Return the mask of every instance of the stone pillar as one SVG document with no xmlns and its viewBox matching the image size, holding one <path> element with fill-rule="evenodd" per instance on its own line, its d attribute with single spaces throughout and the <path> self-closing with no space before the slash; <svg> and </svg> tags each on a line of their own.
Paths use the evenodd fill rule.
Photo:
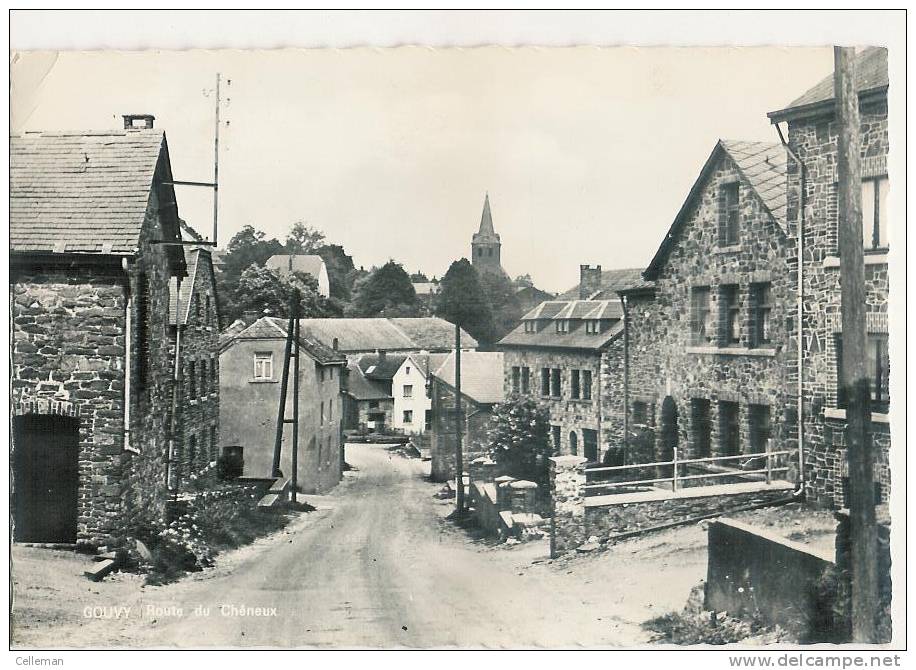
<svg viewBox="0 0 916 670">
<path fill-rule="evenodd" d="M 495 461 L 485 457 L 479 457 L 468 463 L 468 469 L 471 481 L 478 481 L 491 482 L 493 481 L 495 469 L 497 465 Z"/>
<path fill-rule="evenodd" d="M 533 482 L 524 480 L 520 480 L 508 484 L 511 491 L 511 511 L 515 513 L 534 513 L 536 508 L 536 502 L 537 484 Z"/>
<path fill-rule="evenodd" d="M 497 506 L 500 511 L 511 509 L 511 493 L 510 484 L 515 480 L 512 476 L 504 475 L 496 478 L 494 481 L 497 487 Z"/>
<path fill-rule="evenodd" d="M 549 458 L 550 501 L 552 514 L 550 531 L 551 535 L 550 548 L 552 557 L 556 557 L 584 543 L 587 537 L 585 514 L 585 493 L 586 475 L 585 470 L 586 458 L 578 456 L 560 456 Z"/>
</svg>

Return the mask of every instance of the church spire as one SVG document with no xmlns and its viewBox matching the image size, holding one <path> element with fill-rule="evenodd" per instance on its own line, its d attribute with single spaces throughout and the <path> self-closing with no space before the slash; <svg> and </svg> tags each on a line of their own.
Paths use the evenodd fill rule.
<svg viewBox="0 0 916 670">
<path fill-rule="evenodd" d="M 494 235 L 495 231 L 493 225 L 489 201 L 488 192 L 486 192 L 484 205 L 478 234 L 487 235 Z"/>
</svg>

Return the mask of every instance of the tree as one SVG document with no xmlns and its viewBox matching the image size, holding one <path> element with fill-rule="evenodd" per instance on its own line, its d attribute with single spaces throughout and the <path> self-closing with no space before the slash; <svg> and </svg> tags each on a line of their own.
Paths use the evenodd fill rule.
<svg viewBox="0 0 916 670">
<path fill-rule="evenodd" d="M 224 258 L 223 274 L 237 279 L 252 263 L 262 266 L 273 255 L 283 253 L 284 249 L 280 242 L 274 238 L 268 239 L 263 231 L 257 230 L 251 225 L 246 225 L 235 235 L 231 239 L 227 246 L 227 252 Z"/>
<path fill-rule="evenodd" d="M 517 296 L 515 285 L 505 275 L 493 273 L 483 273 L 480 277 L 480 282 L 490 304 L 493 318 L 493 335 L 494 341 L 501 339 L 518 325 L 523 314 L 522 308 Z"/>
<path fill-rule="evenodd" d="M 310 254 L 317 253 L 317 250 L 325 243 L 325 236 L 323 232 L 311 226 L 306 225 L 304 221 L 297 221 L 292 226 L 286 239 L 285 246 L 287 252 L 291 254 Z"/>
<path fill-rule="evenodd" d="M 409 276 L 401 265 L 392 260 L 379 268 L 374 269 L 366 278 L 355 281 L 352 301 L 347 311 L 348 315 L 359 317 L 377 317 L 383 313 L 390 314 L 395 313 L 399 316 L 419 316 L 420 305 Z"/>
<path fill-rule="evenodd" d="M 446 320 L 459 325 L 484 346 L 493 342 L 494 327 L 490 304 L 482 286 L 477 272 L 466 258 L 453 262 L 440 283 L 440 291 L 435 301 L 435 313 Z"/>
<path fill-rule="evenodd" d="M 514 282 L 515 286 L 519 289 L 524 288 L 534 288 L 534 283 L 531 275 L 526 273 L 526 274 L 517 276 Z"/>
<path fill-rule="evenodd" d="M 550 418 L 548 408 L 525 396 L 512 395 L 505 401 L 494 408 L 488 433 L 488 448 L 491 459 L 503 466 L 504 471 L 515 477 L 536 482 L 541 492 L 545 493 L 549 484 L 548 477 L 548 457 L 555 455 L 550 436 Z"/>
<path fill-rule="evenodd" d="M 252 264 L 240 276 L 233 302 L 237 313 L 230 315 L 230 321 L 240 317 L 246 312 L 254 312 L 261 316 L 268 312 L 273 316 L 289 318 L 289 301 L 292 288 L 298 288 L 301 297 L 299 314 L 301 318 L 315 318 L 328 316 L 330 311 L 328 302 L 318 291 L 317 281 L 308 274 L 298 273 L 282 276 L 264 267 Z"/>
<path fill-rule="evenodd" d="M 356 272 L 352 257 L 347 254 L 341 245 L 333 244 L 326 244 L 318 248 L 314 252 L 324 260 L 328 273 L 331 297 L 344 302 L 349 302 L 351 298 L 353 285 L 356 276 Z"/>
</svg>

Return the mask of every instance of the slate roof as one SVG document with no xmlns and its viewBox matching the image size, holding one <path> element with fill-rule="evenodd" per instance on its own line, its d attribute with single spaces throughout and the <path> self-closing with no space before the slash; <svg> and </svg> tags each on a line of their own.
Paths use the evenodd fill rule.
<svg viewBox="0 0 916 670">
<path fill-rule="evenodd" d="M 405 333 L 384 318 L 313 318 L 301 320 L 301 331 L 309 333 L 316 339 L 332 347 L 335 339 L 338 343 L 338 350 L 346 353 L 373 352 L 378 350 L 395 351 L 409 351 L 417 348 Z"/>
<path fill-rule="evenodd" d="M 371 400 L 387 400 L 393 398 L 388 387 L 382 382 L 376 380 L 368 379 L 363 373 L 359 366 L 356 362 L 349 362 L 348 367 L 349 372 L 346 393 L 355 399 L 364 401 Z"/>
<path fill-rule="evenodd" d="M 504 384 L 503 352 L 467 352 L 461 351 L 461 366 L 462 394 L 481 404 L 492 404 L 501 402 L 505 399 Z M 448 354 L 442 364 L 432 374 L 454 388 L 455 380 L 455 357 L 453 352 Z"/>
<path fill-rule="evenodd" d="M 359 357 L 357 364 L 366 376 L 371 379 L 390 381 L 394 376 L 408 357 L 406 354 L 387 354 L 383 357 L 378 354 L 366 354 Z"/>
<path fill-rule="evenodd" d="M 287 335 L 287 320 L 276 317 L 261 317 L 250 325 L 228 336 L 225 331 L 220 339 L 220 351 L 224 350 L 237 341 L 247 339 L 285 339 Z M 326 346 L 306 333 L 300 328 L 300 346 L 303 351 L 321 365 L 333 365 L 346 363 L 346 357 Z M 228 330 L 238 328 L 234 323 Z"/>
<path fill-rule="evenodd" d="M 778 143 L 752 142 L 719 139 L 711 152 L 655 255 L 643 274 L 643 279 L 654 280 L 671 247 L 675 244 L 680 229 L 687 219 L 695 198 L 699 195 L 722 155 L 728 155 L 735 163 L 742 178 L 753 189 L 781 231 L 787 232 L 785 185 L 787 160 L 784 146 Z"/>
<path fill-rule="evenodd" d="M 321 256 L 317 255 L 301 255 L 277 254 L 269 258 L 265 263 L 265 267 L 282 272 L 290 272 L 290 262 L 292 272 L 301 272 L 312 276 L 318 278 L 325 263 Z"/>
<path fill-rule="evenodd" d="M 600 284 L 601 290 L 589 296 L 590 299 L 599 300 L 606 300 L 617 299 L 616 292 L 626 288 L 632 288 L 642 284 L 651 285 L 642 278 L 643 268 L 620 269 L 602 270 Z M 556 299 L 566 301 L 580 299 L 580 284 L 577 285 L 560 294 Z"/>
<path fill-rule="evenodd" d="M 439 350 L 445 350 L 453 348 L 455 342 L 454 325 L 438 317 L 425 317 L 421 318 L 392 318 L 388 319 L 393 325 L 404 333 L 414 344 L 414 348 L 430 351 Z M 462 348 L 477 348 L 478 342 L 462 329 L 461 334 L 461 340 Z"/>
<path fill-rule="evenodd" d="M 543 303 L 523 317 L 522 323 L 508 334 L 497 344 L 501 347 L 518 348 L 542 348 L 599 351 L 621 334 L 623 329 L 622 310 L 619 299 L 596 301 L 552 301 Z M 604 330 L 599 333 L 589 333 L 586 329 L 586 320 L 605 320 Z M 557 333 L 556 328 L 556 321 L 569 319 L 568 332 Z M 534 332 L 525 332 L 525 322 L 540 321 L 539 331 Z"/>
<path fill-rule="evenodd" d="M 198 271 L 206 272 L 205 264 L 209 262 L 209 251 L 198 247 L 192 247 L 184 250 L 188 276 L 182 279 L 179 293 L 176 277 L 171 277 L 169 287 L 169 312 L 170 324 L 177 325 L 180 318 L 180 325 L 187 325 L 190 312 L 190 298 L 196 279 Z"/>
<path fill-rule="evenodd" d="M 861 96 L 886 90 L 889 85 L 888 68 L 888 50 L 883 47 L 870 47 L 865 49 L 856 56 L 856 89 Z M 831 110 L 834 98 L 834 76 L 832 72 L 810 89 L 782 109 L 767 114 L 772 123 L 776 123 L 800 116 Z"/>
<path fill-rule="evenodd" d="M 15 134 L 10 136 L 10 251 L 15 252 L 90 253 L 124 255 L 136 253 L 160 154 L 165 156 L 163 178 L 171 180 L 165 135 L 161 129 L 87 132 L 50 132 Z"/>
</svg>

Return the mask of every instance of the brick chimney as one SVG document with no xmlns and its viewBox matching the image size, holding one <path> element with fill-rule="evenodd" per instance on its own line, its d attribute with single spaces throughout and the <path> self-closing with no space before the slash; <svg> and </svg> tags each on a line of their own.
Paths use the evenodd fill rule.
<svg viewBox="0 0 916 670">
<path fill-rule="evenodd" d="M 598 292 L 602 289 L 601 283 L 602 271 L 602 265 L 597 265 L 593 268 L 589 265 L 580 265 L 580 277 L 579 298 L 584 300 Z"/>
<path fill-rule="evenodd" d="M 124 123 L 124 129 L 152 129 L 154 126 L 155 116 L 151 114 L 126 114 L 122 116 Z"/>
</svg>

